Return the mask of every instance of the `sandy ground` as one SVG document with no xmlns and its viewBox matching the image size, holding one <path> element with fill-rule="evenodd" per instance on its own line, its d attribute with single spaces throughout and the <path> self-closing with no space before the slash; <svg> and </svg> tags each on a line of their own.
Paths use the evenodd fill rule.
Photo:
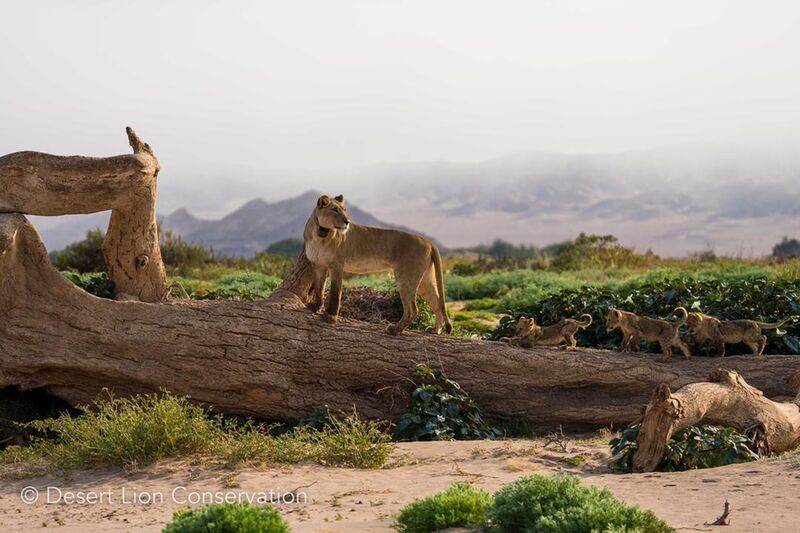
<svg viewBox="0 0 800 533">
<path fill-rule="evenodd" d="M 0 531 L 26 531 L 53 530 L 78 532 L 97 531 L 159 531 L 175 511 L 194 498 L 209 497 L 203 493 L 259 498 L 292 499 L 307 501 L 277 504 L 296 532 L 391 531 L 393 516 L 408 502 L 437 492 L 457 481 L 471 481 L 491 491 L 530 473 L 568 472 L 581 475 L 586 483 L 607 488 L 624 501 L 650 509 L 680 531 L 761 532 L 800 531 L 800 459 L 798 455 L 709 470 L 687 472 L 626 475 L 613 474 L 605 467 L 609 449 L 598 441 L 573 442 L 568 453 L 542 447 L 542 440 L 516 440 L 512 441 L 412 443 L 399 444 L 387 469 L 359 470 L 308 465 L 237 470 L 180 462 L 165 462 L 131 473 L 115 470 L 76 472 L 67 479 L 43 477 L 18 481 L 0 480 Z M 732 503 L 731 526 L 705 526 L 720 514 L 726 498 Z M 21 500 L 20 491 L 29 485 L 40 491 L 37 503 L 27 504 Z M 82 495 L 89 499 L 94 492 L 100 503 L 66 503 L 64 499 Z M 575 467 L 563 459 L 583 455 L 586 461 Z"/>
</svg>

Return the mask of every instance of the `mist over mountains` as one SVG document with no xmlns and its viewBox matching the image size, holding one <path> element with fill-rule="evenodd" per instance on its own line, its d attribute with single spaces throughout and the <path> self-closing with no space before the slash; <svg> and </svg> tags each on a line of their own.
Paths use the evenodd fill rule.
<svg viewBox="0 0 800 533">
<path fill-rule="evenodd" d="M 783 235 L 800 236 L 800 160 L 728 147 L 684 146 L 650 151 L 615 154 L 577 155 L 529 153 L 475 163 L 430 162 L 371 166 L 343 171 L 267 173 L 268 179 L 221 177 L 199 191 L 191 187 L 181 194 L 183 181 L 173 180 L 166 169 L 160 178 L 160 205 L 184 206 L 164 217 L 164 225 L 188 239 L 212 244 L 220 253 L 255 253 L 282 238 L 299 237 L 319 193 L 345 194 L 355 221 L 367 225 L 408 227 L 434 237 L 446 247 L 470 246 L 499 237 L 517 243 L 543 245 L 574 237 L 580 232 L 616 234 L 624 244 L 670 257 L 713 248 L 718 253 L 749 256 L 765 255 Z M 90 227 L 105 227 L 104 214 L 35 221 L 51 250 L 79 237 Z M 218 213 L 232 205 L 242 205 L 232 212 Z"/>
</svg>

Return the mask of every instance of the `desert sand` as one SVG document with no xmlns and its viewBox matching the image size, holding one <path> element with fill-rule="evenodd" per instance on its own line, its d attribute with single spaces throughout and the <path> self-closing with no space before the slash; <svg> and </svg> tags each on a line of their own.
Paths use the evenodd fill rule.
<svg viewBox="0 0 800 533">
<path fill-rule="evenodd" d="M 679 531 L 762 532 L 798 531 L 800 520 L 800 458 L 797 454 L 751 463 L 682 473 L 616 474 L 607 469 L 608 447 L 598 439 L 571 442 L 567 453 L 553 445 L 544 448 L 542 439 L 529 440 L 404 443 L 397 446 L 387 467 L 376 471 L 308 465 L 235 468 L 209 465 L 201 461 L 165 461 L 133 472 L 111 469 L 74 472 L 68 478 L 48 477 L 0 481 L 0 531 L 26 531 L 55 530 L 67 532 L 108 531 L 159 531 L 176 510 L 194 498 L 223 497 L 256 498 L 271 497 L 280 501 L 277 505 L 296 532 L 391 532 L 393 517 L 409 501 L 432 494 L 458 481 L 469 481 L 492 491 L 520 477 L 534 473 L 569 473 L 581 476 L 585 483 L 607 488 L 624 501 L 650 509 Z M 709 526 L 722 512 L 725 499 L 731 500 L 730 526 Z M 21 489 L 31 486 L 39 491 L 38 503 L 26 504 L 20 498 Z M 100 502 L 66 503 L 66 498 L 81 498 L 89 499 L 94 493 Z M 581 455 L 586 460 L 576 466 L 564 460 Z"/>
</svg>

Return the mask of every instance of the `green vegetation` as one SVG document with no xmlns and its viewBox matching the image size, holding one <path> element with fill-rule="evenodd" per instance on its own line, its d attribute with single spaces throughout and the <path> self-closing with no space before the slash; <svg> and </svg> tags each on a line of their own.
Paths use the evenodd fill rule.
<svg viewBox="0 0 800 533">
<path fill-rule="evenodd" d="M 99 229 L 88 230 L 86 237 L 82 240 L 68 245 L 62 250 L 54 251 L 50 253 L 50 259 L 55 268 L 62 270 L 69 270 L 76 271 L 80 273 L 95 272 L 102 272 L 106 270 L 106 266 L 102 253 L 102 247 L 104 239 L 104 232 Z"/>
<path fill-rule="evenodd" d="M 401 416 L 395 429 L 395 437 L 399 440 L 423 441 L 436 440 L 451 440 L 492 439 L 500 436 L 500 432 L 490 426 L 484 419 L 478 407 L 458 383 L 446 377 L 441 371 L 432 369 L 424 365 L 418 365 L 413 371 L 414 388 L 411 392 L 411 404 L 408 412 Z"/>
<path fill-rule="evenodd" d="M 775 260 L 741 260 L 718 258 L 712 252 L 684 260 L 660 259 L 651 253 L 640 254 L 619 244 L 615 237 L 580 234 L 576 239 L 544 248 L 516 245 L 499 240 L 447 258 L 446 288 L 448 301 L 467 300 L 462 309 L 452 314 L 455 335 L 467 337 L 475 335 L 491 339 L 509 335 L 519 315 L 533 316 L 542 326 L 588 312 L 593 318 L 593 325 L 577 334 L 579 346 L 609 348 L 618 345 L 619 333 L 606 333 L 604 325 L 605 314 L 613 306 L 646 316 L 668 318 L 678 304 L 725 319 L 743 318 L 772 321 L 800 315 L 800 261 L 793 258 L 798 241 L 786 238 L 775 246 Z M 192 299 L 256 300 L 266 298 L 279 284 L 292 265 L 300 239 L 288 239 L 271 246 L 268 251 L 250 259 L 217 257 L 210 249 L 183 241 L 180 237 L 166 231 L 161 235 L 162 253 L 171 282 L 178 282 Z M 93 229 L 85 239 L 51 255 L 57 267 L 79 272 L 101 271 L 97 273 L 64 273 L 70 280 L 95 295 L 113 298 L 113 285 L 102 272 L 102 233 Z M 375 275 L 352 277 L 345 281 L 349 288 L 367 287 L 379 292 L 379 297 L 391 295 L 392 305 L 381 303 L 381 316 L 372 321 L 396 321 L 403 309 L 391 275 Z M 780 353 L 800 354 L 800 320 L 768 333 L 767 354 Z M 420 312 L 411 329 L 422 330 L 433 324 L 433 312 L 418 298 Z M 696 355 L 712 355 L 713 345 L 692 347 Z M 365 306 L 348 300 L 345 293 L 345 306 L 358 307 L 356 314 L 368 312 Z M 729 354 L 745 353 L 746 347 L 729 347 Z M 176 297 L 182 291 L 173 288 Z M 652 344 L 643 349 L 656 349 Z"/>
<path fill-rule="evenodd" d="M 0 453 L 0 464 L 9 465 L 24 463 L 31 467 L 62 470 L 96 466 L 119 466 L 133 468 L 151 463 L 163 458 L 196 455 L 230 464 L 247 463 L 293 463 L 311 461 L 326 465 L 376 469 L 384 464 L 393 449 L 383 423 L 361 419 L 356 413 L 338 416 L 328 416 L 326 425 L 319 429 L 302 426 L 281 433 L 249 420 L 239 423 L 216 416 L 180 397 L 164 393 L 117 399 L 109 394 L 82 408 L 77 416 L 65 413 L 58 417 L 23 424 L 42 435 L 26 446 L 10 445 Z"/>
<path fill-rule="evenodd" d="M 500 301 L 497 309 L 510 314 L 489 337 L 495 339 L 512 334 L 517 316 L 533 316 L 538 324 L 550 324 L 563 317 L 575 317 L 588 312 L 593 318 L 593 325 L 577 334 L 578 345 L 607 348 L 615 347 L 619 341 L 619 333 L 608 334 L 605 330 L 605 315 L 613 306 L 645 316 L 669 318 L 677 305 L 725 319 L 747 318 L 768 321 L 775 321 L 800 314 L 800 278 L 781 277 L 774 274 L 766 276 L 761 273 L 739 273 L 733 270 L 722 272 L 675 273 L 659 271 L 645 273 L 623 283 L 610 283 L 604 286 L 588 285 L 578 288 L 564 288 L 547 295 L 541 295 L 541 288 L 519 290 Z M 765 353 L 800 353 L 800 329 L 795 322 L 781 331 L 767 331 L 769 340 Z M 702 348 L 693 350 L 699 355 L 703 354 Z"/>
<path fill-rule="evenodd" d="M 577 477 L 567 476 L 552 477 L 539 475 L 533 475 L 519 480 L 502 488 L 495 495 L 494 505 L 487 514 L 491 524 L 491 530 L 503 533 L 533 532 L 540 533 L 628 532 L 651 533 L 670 532 L 674 530 L 651 512 L 628 506 L 616 499 L 610 492 L 593 487 L 582 486 Z"/>
<path fill-rule="evenodd" d="M 485 521 L 485 514 L 492 504 L 492 496 L 484 490 L 465 483 L 456 483 L 446 490 L 429 497 L 417 500 L 403 508 L 397 518 L 397 530 L 402 533 L 427 533 L 455 527 L 476 527 L 482 525 Z"/>
<path fill-rule="evenodd" d="M 180 509 L 174 513 L 172 522 L 163 529 L 163 533 L 288 533 L 290 529 L 287 523 L 276 509 L 270 505 L 256 506 L 251 506 L 246 503 L 238 503 L 212 504 L 196 509 Z"/>
<path fill-rule="evenodd" d="M 688 427 L 678 432 L 668 442 L 665 456 L 656 469 L 660 471 L 681 471 L 694 469 L 711 468 L 730 464 L 748 462 L 760 458 L 751 448 L 754 444 L 747 436 L 737 433 L 734 429 L 710 425 Z M 620 436 L 610 441 L 612 453 L 616 458 L 613 465 L 618 470 L 628 472 L 632 470 L 633 458 L 637 448 L 636 439 L 639 429 L 636 424 L 622 432 Z"/>
</svg>

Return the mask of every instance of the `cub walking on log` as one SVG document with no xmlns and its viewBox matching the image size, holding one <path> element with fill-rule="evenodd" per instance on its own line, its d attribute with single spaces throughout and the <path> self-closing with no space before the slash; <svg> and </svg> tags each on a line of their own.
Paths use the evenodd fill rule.
<svg viewBox="0 0 800 533">
<path fill-rule="evenodd" d="M 725 344 L 745 343 L 751 350 L 753 355 L 761 357 L 767 343 L 767 337 L 761 333 L 763 329 L 776 329 L 793 320 L 789 318 L 779 322 L 771 323 L 749 320 L 723 320 L 698 312 L 693 312 L 688 314 L 687 327 L 694 340 L 701 342 L 708 340 L 717 345 L 720 356 L 725 357 Z"/>
<path fill-rule="evenodd" d="M 538 344 L 543 345 L 559 345 L 562 341 L 567 343 L 563 348 L 568 351 L 575 349 L 576 345 L 575 335 L 578 330 L 586 328 L 592 324 L 592 316 L 584 313 L 580 318 L 586 318 L 583 322 L 570 318 L 563 319 L 552 325 L 544 327 L 536 325 L 533 318 L 521 317 L 518 321 L 514 337 L 504 337 L 499 340 L 526 348 L 530 348 Z"/>
<path fill-rule="evenodd" d="M 322 195 L 304 229 L 304 247 L 306 256 L 313 266 L 314 272 L 311 301 L 309 307 L 315 312 L 322 306 L 325 281 L 330 272 L 331 282 L 325 317 L 329 322 L 337 321 L 340 306 L 343 276 L 345 272 L 358 274 L 388 271 L 393 271 L 403 307 L 403 314 L 398 323 L 387 326 L 387 332 L 393 335 L 399 334 L 412 323 L 418 313 L 416 298 L 418 292 L 435 313 L 435 326 L 428 331 L 438 334 L 444 329 L 449 334 L 452 330 L 452 325 L 446 313 L 441 255 L 436 245 L 424 237 L 401 231 L 363 226 L 352 223 L 348 216 L 343 196 L 330 197 Z"/>
<path fill-rule="evenodd" d="M 687 322 L 688 312 L 684 307 L 677 307 L 675 311 L 681 311 L 682 317 L 680 321 L 674 323 L 663 320 L 637 316 L 636 314 L 611 308 L 607 316 L 606 323 L 608 332 L 618 329 L 622 330 L 623 338 L 618 350 L 638 352 L 640 340 L 656 341 L 660 344 L 663 354 L 661 361 L 666 361 L 670 359 L 672 354 L 671 346 L 677 346 L 682 352 L 687 360 L 691 355 L 689 347 L 680 338 L 679 334 L 680 328 Z"/>
</svg>

